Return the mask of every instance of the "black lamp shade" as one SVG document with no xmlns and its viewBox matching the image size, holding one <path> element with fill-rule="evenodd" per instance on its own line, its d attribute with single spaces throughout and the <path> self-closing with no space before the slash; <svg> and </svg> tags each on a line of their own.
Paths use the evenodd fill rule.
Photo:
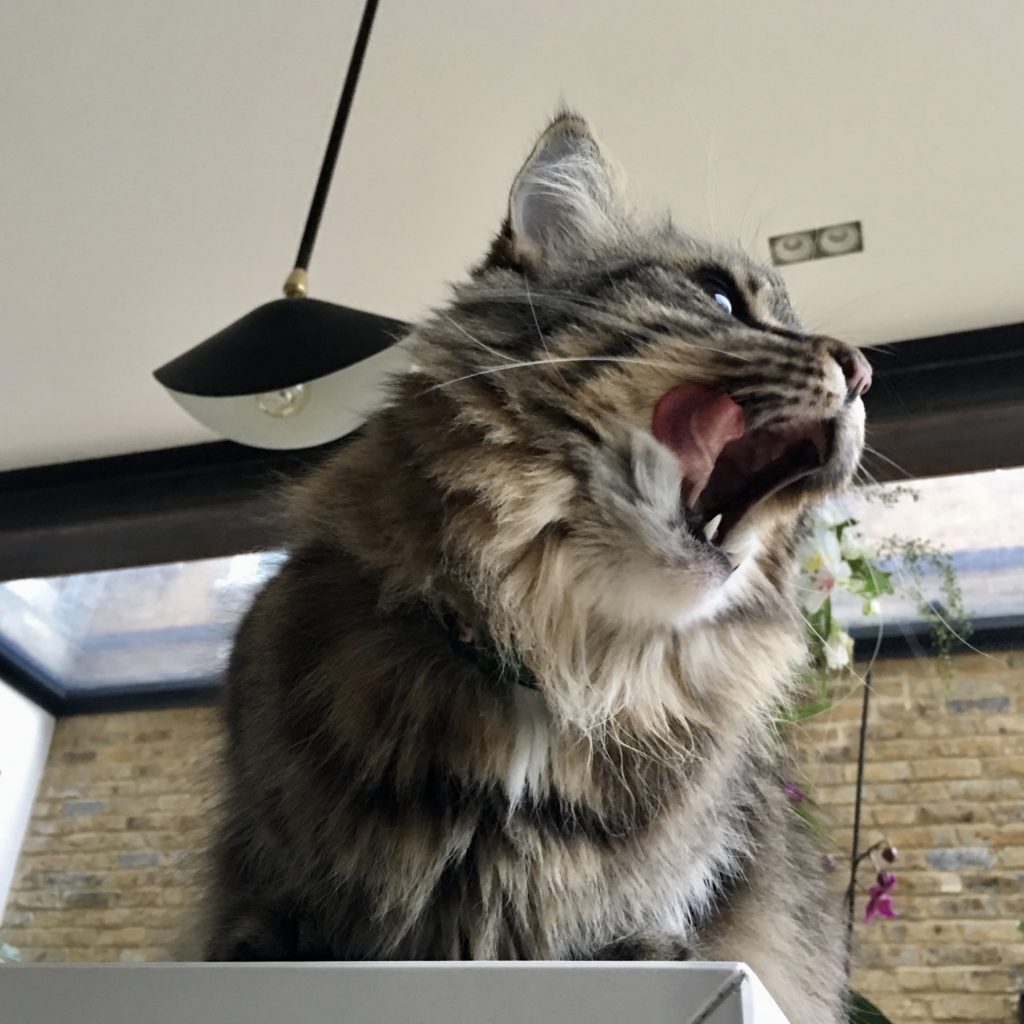
<svg viewBox="0 0 1024 1024">
<path fill-rule="evenodd" d="M 390 347 L 406 333 L 406 323 L 312 298 L 283 298 L 262 305 L 154 372 L 157 381 L 172 391 L 199 396 L 222 397 L 265 393 L 312 381 L 377 355 Z"/>
<path fill-rule="evenodd" d="M 409 369 L 410 359 L 401 339 L 408 326 L 400 321 L 309 298 L 285 298 L 261 306 L 153 373 L 185 412 L 221 436 L 255 447 L 284 449 L 311 447 L 333 441 L 359 426 L 383 397 L 382 386 L 389 375 Z"/>
</svg>

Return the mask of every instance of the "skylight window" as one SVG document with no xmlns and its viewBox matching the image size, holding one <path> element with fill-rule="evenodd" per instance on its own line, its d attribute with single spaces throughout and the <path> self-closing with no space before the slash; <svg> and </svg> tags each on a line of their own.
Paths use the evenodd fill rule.
<svg viewBox="0 0 1024 1024">
<path fill-rule="evenodd" d="M 276 553 L 257 553 L 197 561 L 39 579 L 16 580 L 0 585 L 0 646 L 58 692 L 78 692 L 177 684 L 215 683 L 225 666 L 235 628 L 257 589 L 274 571 L 283 557 Z"/>
</svg>

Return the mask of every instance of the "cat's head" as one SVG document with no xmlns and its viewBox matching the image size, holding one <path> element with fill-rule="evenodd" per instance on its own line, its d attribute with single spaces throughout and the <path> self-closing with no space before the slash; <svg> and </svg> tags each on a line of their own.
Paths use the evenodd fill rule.
<svg viewBox="0 0 1024 1024">
<path fill-rule="evenodd" d="M 777 573 L 792 525 L 807 505 L 847 484 L 862 451 L 864 413 L 861 395 L 870 382 L 870 368 L 858 351 L 834 339 L 806 333 L 796 317 L 780 277 L 738 251 L 701 242 L 668 224 L 643 224 L 624 208 L 608 164 L 584 121 L 565 113 L 545 131 L 513 183 L 505 226 L 469 282 L 456 288 L 454 302 L 423 328 L 417 356 L 421 381 L 446 403 L 457 423 L 477 432 L 484 473 L 490 456 L 491 482 L 467 463 L 467 485 L 497 512 L 497 528 L 515 551 L 535 537 L 558 551 L 564 582 L 614 622 L 686 625 L 758 596 L 752 578 Z"/>
<path fill-rule="evenodd" d="M 513 183 L 505 222 L 489 253 L 444 308 L 418 325 L 412 335 L 416 371 L 397 382 L 395 398 L 341 461 L 328 491 L 308 490 L 307 516 L 321 520 L 342 500 L 345 514 L 330 525 L 395 594 L 423 594 L 443 602 L 466 598 L 471 612 L 484 614 L 495 642 L 529 661 L 564 716 L 589 726 L 625 709 L 648 724 L 697 715 L 692 695 L 727 691 L 746 706 L 776 701 L 803 649 L 792 593 L 793 537 L 805 508 L 848 483 L 861 454 L 869 364 L 839 340 L 806 333 L 793 311 L 780 277 L 736 250 L 704 243 L 667 223 L 647 224 L 624 207 L 607 162 L 582 119 L 563 114 L 545 131 Z M 722 687 L 722 675 L 747 678 L 746 688 Z M 759 682 L 751 677 L 753 663 L 768 666 Z"/>
</svg>

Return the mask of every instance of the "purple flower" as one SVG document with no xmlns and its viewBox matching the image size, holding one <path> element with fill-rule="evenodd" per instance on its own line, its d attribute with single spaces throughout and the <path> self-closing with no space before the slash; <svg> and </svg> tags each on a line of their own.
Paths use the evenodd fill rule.
<svg viewBox="0 0 1024 1024">
<path fill-rule="evenodd" d="M 806 796 L 796 783 L 792 781 L 787 781 L 784 785 L 784 791 L 788 799 L 795 805 L 800 805 L 806 800 Z"/>
<path fill-rule="evenodd" d="M 868 894 L 868 900 L 865 911 L 865 924 L 876 918 L 893 918 L 898 915 L 893 906 L 890 894 L 896 883 L 896 875 L 889 872 L 882 872 L 878 874 L 876 884 L 870 887 Z"/>
</svg>

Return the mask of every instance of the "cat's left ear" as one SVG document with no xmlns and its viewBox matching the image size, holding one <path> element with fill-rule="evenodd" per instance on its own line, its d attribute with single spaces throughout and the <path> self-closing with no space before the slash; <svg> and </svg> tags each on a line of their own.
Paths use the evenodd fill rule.
<svg viewBox="0 0 1024 1024">
<path fill-rule="evenodd" d="M 527 262 L 545 262 L 561 256 L 570 258 L 608 237 L 614 230 L 618 205 L 612 172 L 585 120 L 573 113 L 562 113 L 543 133 L 515 180 L 509 198 L 507 240 L 518 258 Z"/>
</svg>

